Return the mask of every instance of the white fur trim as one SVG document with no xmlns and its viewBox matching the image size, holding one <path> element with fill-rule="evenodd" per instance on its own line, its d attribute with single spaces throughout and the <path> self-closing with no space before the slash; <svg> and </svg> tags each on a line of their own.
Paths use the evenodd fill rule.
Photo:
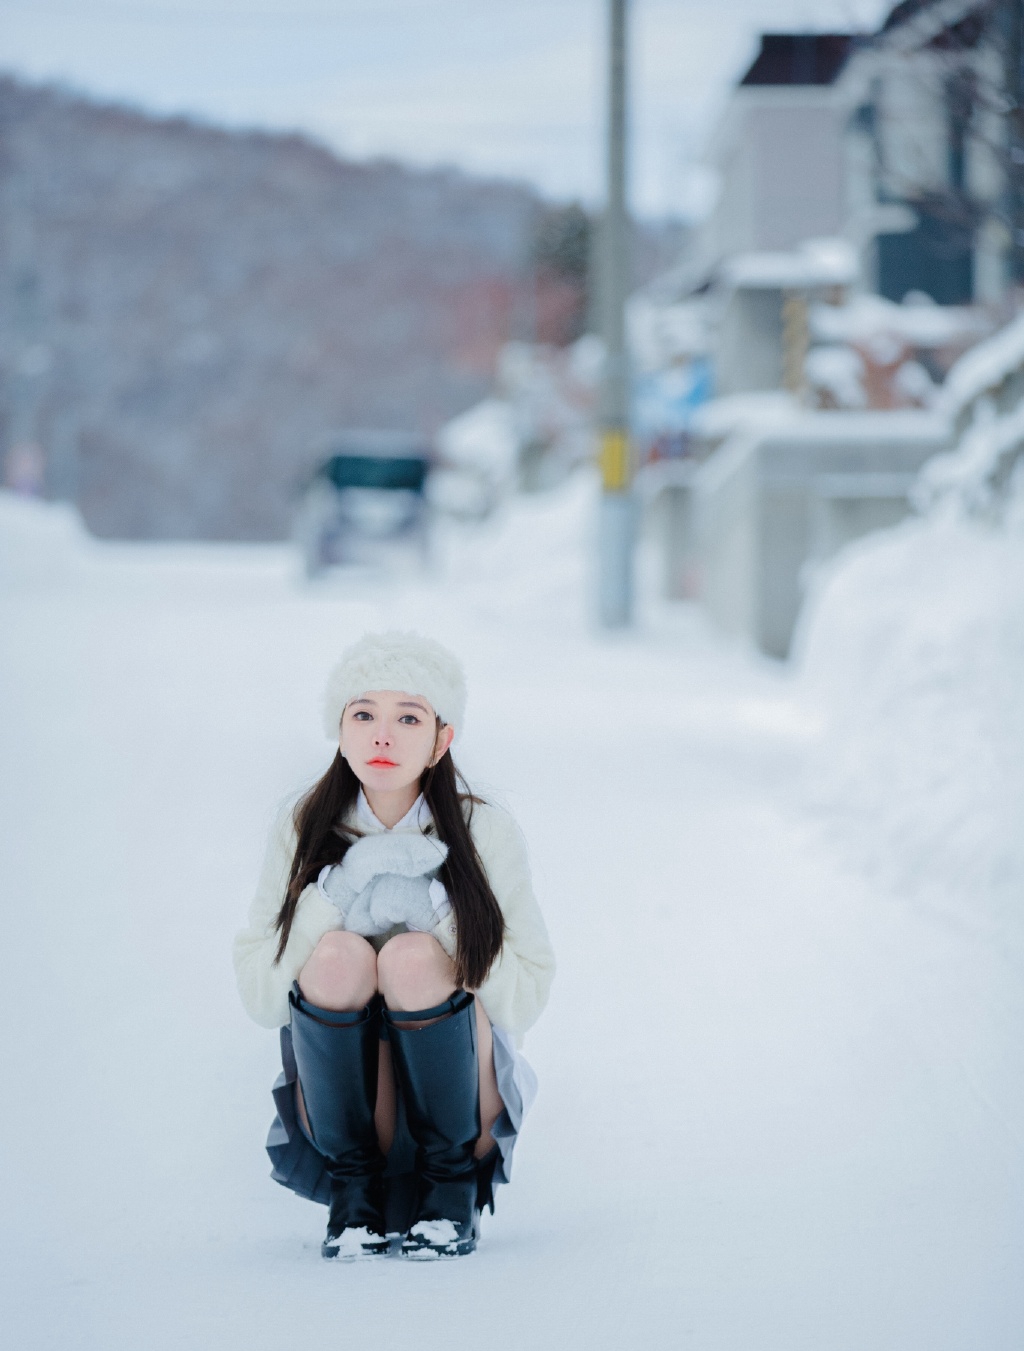
<svg viewBox="0 0 1024 1351">
<path fill-rule="evenodd" d="M 390 631 L 382 634 L 367 634 L 344 652 L 340 661 L 330 674 L 324 696 L 324 731 L 330 740 L 337 740 L 343 711 L 348 701 L 372 690 L 398 691 L 426 698 L 443 722 L 459 730 L 463 720 L 467 698 L 464 671 L 454 654 L 434 640 L 413 632 Z"/>
</svg>

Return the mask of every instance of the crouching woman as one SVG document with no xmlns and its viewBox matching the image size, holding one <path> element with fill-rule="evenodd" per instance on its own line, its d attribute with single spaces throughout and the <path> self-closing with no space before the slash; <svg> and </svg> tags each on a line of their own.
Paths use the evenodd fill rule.
<svg viewBox="0 0 1024 1351">
<path fill-rule="evenodd" d="M 449 752 L 465 708 L 465 683 L 459 661 L 438 643 L 415 634 L 368 635 L 346 651 L 329 680 L 325 703 L 327 732 L 339 745 L 328 771 L 274 826 L 247 928 L 236 937 L 234 955 L 240 994 L 248 1013 L 261 1025 L 280 1029 L 283 1071 L 273 1090 L 278 1113 L 267 1142 L 276 1181 L 329 1208 L 324 1257 L 383 1256 L 393 1249 L 416 1259 L 466 1255 L 477 1245 L 481 1209 L 493 1205 L 494 1185 L 509 1180 L 514 1145 L 536 1081 L 517 1044 L 544 1007 L 554 969 L 553 952 L 533 893 L 523 839 L 509 814 L 468 792 Z"/>
</svg>

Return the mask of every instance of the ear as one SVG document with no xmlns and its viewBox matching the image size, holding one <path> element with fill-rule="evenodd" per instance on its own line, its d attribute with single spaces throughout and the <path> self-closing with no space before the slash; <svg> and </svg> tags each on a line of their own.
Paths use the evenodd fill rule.
<svg viewBox="0 0 1024 1351">
<path fill-rule="evenodd" d="M 432 766 L 438 763 L 451 746 L 456 730 L 450 725 L 445 725 L 440 729 L 436 740 L 434 753 L 430 762 Z"/>
</svg>

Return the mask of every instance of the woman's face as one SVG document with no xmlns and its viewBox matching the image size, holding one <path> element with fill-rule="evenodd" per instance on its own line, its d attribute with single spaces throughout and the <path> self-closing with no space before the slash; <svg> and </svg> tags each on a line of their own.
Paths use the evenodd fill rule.
<svg viewBox="0 0 1024 1351">
<path fill-rule="evenodd" d="M 438 733 L 435 712 L 425 697 L 397 691 L 370 691 L 349 702 L 344 709 L 339 740 L 340 749 L 363 786 L 375 792 L 396 792 L 417 783 L 424 770 L 442 756 L 451 743 L 455 731 L 446 725 Z"/>
</svg>

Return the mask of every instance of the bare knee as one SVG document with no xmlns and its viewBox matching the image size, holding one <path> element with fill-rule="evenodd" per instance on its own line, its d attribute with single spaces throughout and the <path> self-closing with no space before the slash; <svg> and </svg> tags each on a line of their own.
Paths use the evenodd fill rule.
<svg viewBox="0 0 1024 1351">
<path fill-rule="evenodd" d="M 377 990 L 376 956 L 371 945 L 360 935 L 343 931 L 329 931 L 321 939 L 299 974 L 298 983 L 303 996 L 312 1003 L 323 1008 L 342 1011 L 362 1009 L 369 1001 Z"/>
<path fill-rule="evenodd" d="M 377 965 L 379 988 L 390 1008 L 409 1011 L 432 1007 L 448 998 L 455 989 L 454 964 L 437 941 L 429 934 L 405 933 L 397 935 L 386 943 L 378 956 Z"/>
</svg>

